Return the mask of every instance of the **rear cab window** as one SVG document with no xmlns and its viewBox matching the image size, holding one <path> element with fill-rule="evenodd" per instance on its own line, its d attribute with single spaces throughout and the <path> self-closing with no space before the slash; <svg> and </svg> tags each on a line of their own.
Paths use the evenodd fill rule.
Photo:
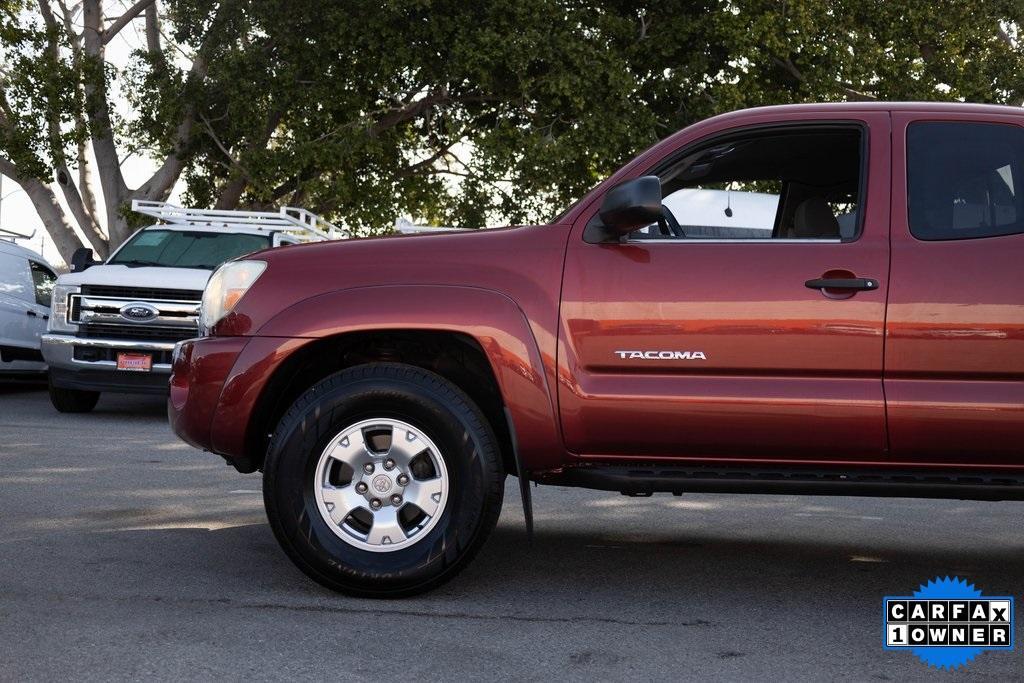
<svg viewBox="0 0 1024 683">
<path fill-rule="evenodd" d="M 907 139 L 908 219 L 911 234 L 917 239 L 929 241 L 975 239 L 1024 233 L 1024 129 L 1014 125 L 994 123 L 921 121 L 908 126 Z"/>
</svg>

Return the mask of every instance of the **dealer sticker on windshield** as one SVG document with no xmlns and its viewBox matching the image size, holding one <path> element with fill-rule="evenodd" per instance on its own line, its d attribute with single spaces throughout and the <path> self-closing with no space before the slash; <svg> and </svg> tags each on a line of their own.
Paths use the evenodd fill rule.
<svg viewBox="0 0 1024 683">
<path fill-rule="evenodd" d="M 986 596 L 973 585 L 957 577 L 937 577 L 909 596 L 886 596 L 883 601 L 883 646 L 890 650 L 910 649 L 923 663 L 942 669 L 954 669 L 966 665 L 984 650 L 1014 650 L 1014 599 L 1008 596 Z"/>
</svg>

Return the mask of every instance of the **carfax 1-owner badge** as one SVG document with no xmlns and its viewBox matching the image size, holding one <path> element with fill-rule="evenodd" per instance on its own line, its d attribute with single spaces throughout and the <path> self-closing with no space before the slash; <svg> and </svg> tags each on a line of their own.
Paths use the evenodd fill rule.
<svg viewBox="0 0 1024 683">
<path fill-rule="evenodd" d="M 1008 596 L 986 596 L 972 584 L 968 584 L 958 577 L 933 579 L 909 596 L 886 596 L 883 600 L 883 645 L 890 650 L 909 649 L 926 664 L 942 669 L 953 669 L 967 664 L 984 650 L 1014 650 L 1014 599 Z"/>
</svg>

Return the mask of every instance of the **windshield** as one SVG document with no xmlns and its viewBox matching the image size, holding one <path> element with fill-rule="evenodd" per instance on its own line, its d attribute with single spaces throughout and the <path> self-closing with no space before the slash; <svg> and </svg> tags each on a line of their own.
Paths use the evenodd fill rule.
<svg viewBox="0 0 1024 683">
<path fill-rule="evenodd" d="M 227 260 L 269 247 L 270 237 L 262 235 L 152 229 L 137 232 L 107 263 L 131 266 L 151 266 L 192 268 L 213 270 Z"/>
</svg>

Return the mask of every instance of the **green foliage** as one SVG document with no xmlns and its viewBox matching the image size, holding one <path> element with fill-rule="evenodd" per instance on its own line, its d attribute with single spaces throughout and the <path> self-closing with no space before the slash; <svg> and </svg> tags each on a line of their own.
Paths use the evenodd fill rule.
<svg viewBox="0 0 1024 683">
<path fill-rule="evenodd" d="M 25 13 L 24 2 L 7 0 L 0 4 L 0 64 L 4 65 L 0 77 L 0 91 L 4 96 L 0 101 L 0 151 L 29 175 L 49 179 L 52 160 L 60 158 L 68 146 L 75 144 L 83 132 L 71 126 L 75 112 L 81 110 L 83 103 L 77 89 L 79 75 L 66 56 L 46 48 L 50 39 L 60 41 L 66 38 L 60 26 L 49 32 L 39 20 L 24 20 Z M 49 121 L 54 121 L 57 126 L 49 127 Z"/>
<path fill-rule="evenodd" d="M 0 151 L 26 173 L 49 179 L 53 163 L 84 135 L 75 118 L 92 105 L 83 101 L 81 83 L 97 84 L 103 97 L 116 85 L 131 104 L 132 116 L 114 124 L 120 149 L 144 149 L 159 161 L 178 152 L 184 160 L 188 199 L 197 205 L 307 206 L 361 231 L 380 231 L 402 214 L 433 223 L 470 226 L 538 220 L 576 198 L 638 151 L 697 119 L 739 107 L 790 102 L 849 99 L 948 100 L 1019 103 L 1024 95 L 1024 55 L 1017 45 L 1017 18 L 1024 15 L 1024 2 L 1009 0 L 946 1 L 942 0 L 663 0 L 652 2 L 561 0 L 168 0 L 159 4 L 163 33 L 171 41 L 159 52 L 139 51 L 126 68 L 99 73 L 100 65 L 48 51 L 45 24 L 18 1 L 0 0 L 0 59 L 3 65 L 3 107 L 11 125 L 0 126 Z M 178 127 L 189 116 L 193 123 L 186 145 L 175 152 Z M 197 77 L 184 56 L 200 56 L 205 67 Z M 57 40 L 66 47 L 70 41 L 59 26 Z M 46 122 L 59 121 L 57 136 Z"/>
<path fill-rule="evenodd" d="M 734 14 L 729 23 L 730 42 L 744 61 L 730 68 L 727 77 L 736 79 L 746 104 L 852 99 L 911 100 L 961 100 L 974 102 L 1019 104 L 1024 94 L 1024 54 L 1016 43 L 1019 17 L 1024 16 L 1024 3 L 1017 0 L 985 0 L 977 3 L 952 0 L 806 0 L 779 3 L 771 0 L 734 0 L 728 4 Z"/>
</svg>

